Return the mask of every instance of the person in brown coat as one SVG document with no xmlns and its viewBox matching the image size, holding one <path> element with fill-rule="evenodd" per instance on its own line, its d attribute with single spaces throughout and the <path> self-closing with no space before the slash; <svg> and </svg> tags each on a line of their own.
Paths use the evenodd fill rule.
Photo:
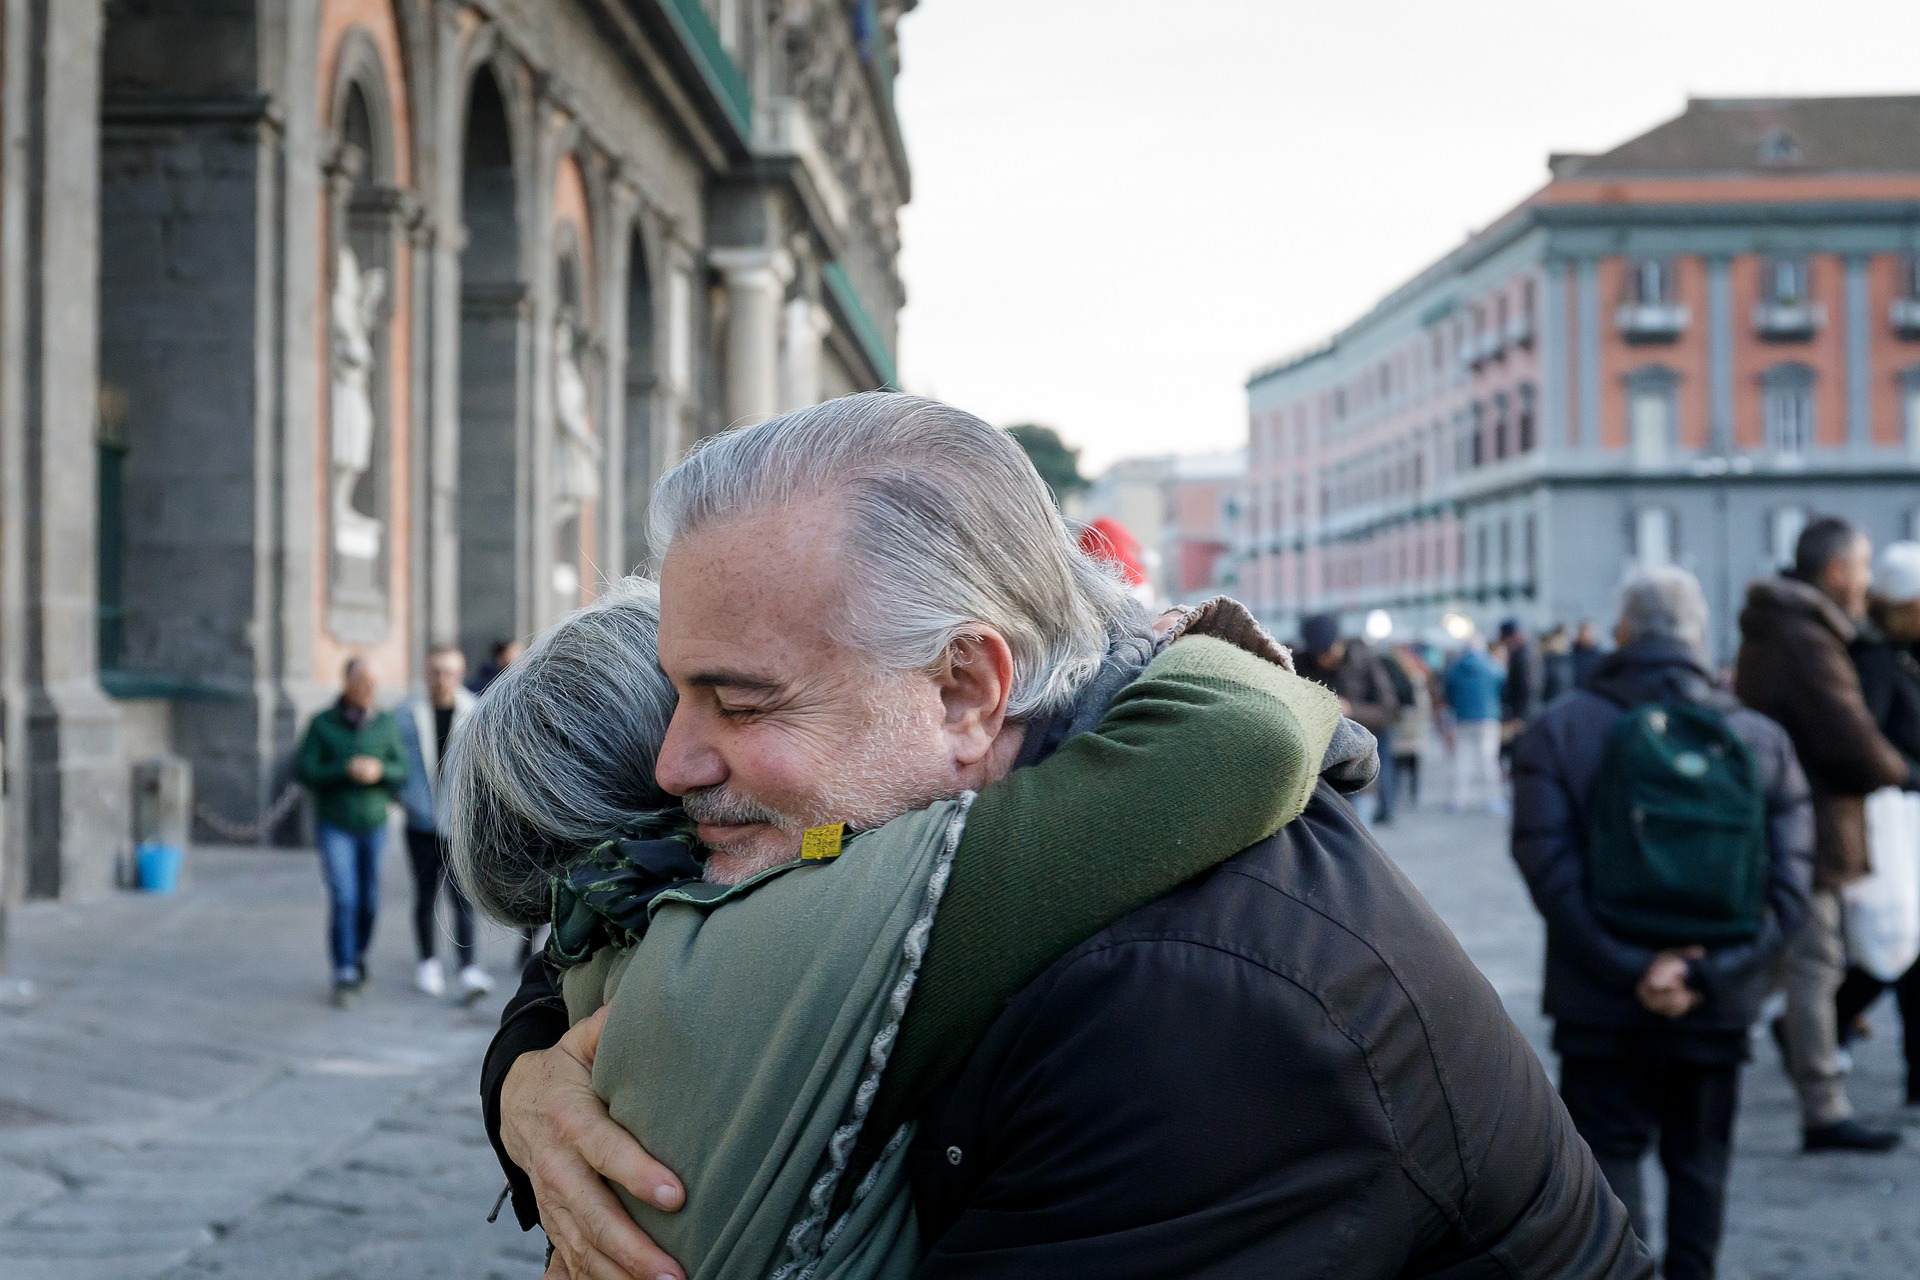
<svg viewBox="0 0 1920 1280">
<path fill-rule="evenodd" d="M 1898 1144 L 1898 1132 L 1871 1128 L 1854 1119 L 1838 1060 L 1834 999 L 1846 968 L 1839 889 L 1869 872 L 1864 796 L 1884 786 L 1917 785 L 1907 759 L 1880 733 L 1867 706 L 1848 649 L 1865 614 L 1871 574 L 1871 543 L 1843 519 L 1825 518 L 1809 523 L 1797 543 L 1792 573 L 1752 584 L 1740 622 L 1742 639 L 1735 670 L 1735 691 L 1743 702 L 1786 728 L 1812 789 L 1816 824 L 1815 880 L 1809 921 L 1789 946 L 1786 958 L 1787 1012 L 1784 1027 L 1788 1068 L 1799 1094 L 1806 1150 L 1886 1151 Z"/>
</svg>

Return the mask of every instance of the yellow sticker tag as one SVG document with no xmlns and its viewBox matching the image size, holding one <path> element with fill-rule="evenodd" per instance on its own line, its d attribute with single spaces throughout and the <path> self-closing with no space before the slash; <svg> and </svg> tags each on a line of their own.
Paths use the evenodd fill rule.
<svg viewBox="0 0 1920 1280">
<path fill-rule="evenodd" d="M 803 834 L 800 856 L 802 860 L 823 861 L 836 858 L 841 855 L 845 828 L 844 822 L 808 828 Z"/>
</svg>

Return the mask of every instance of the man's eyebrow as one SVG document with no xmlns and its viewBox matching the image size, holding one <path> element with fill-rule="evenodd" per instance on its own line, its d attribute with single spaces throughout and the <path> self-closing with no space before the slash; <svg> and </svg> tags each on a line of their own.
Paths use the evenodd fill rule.
<svg viewBox="0 0 1920 1280">
<path fill-rule="evenodd" d="M 701 672 L 689 678 L 688 684 L 693 687 L 736 689 L 757 692 L 780 692 L 785 684 L 776 680 L 732 670 L 721 669 Z"/>
</svg>

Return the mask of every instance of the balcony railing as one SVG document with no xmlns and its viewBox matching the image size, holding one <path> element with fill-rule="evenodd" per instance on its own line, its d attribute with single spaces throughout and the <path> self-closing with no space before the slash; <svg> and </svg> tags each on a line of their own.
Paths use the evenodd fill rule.
<svg viewBox="0 0 1920 1280">
<path fill-rule="evenodd" d="M 1906 338 L 1920 337 L 1920 298 L 1900 298 L 1893 301 L 1890 308 L 1890 318 L 1892 326 L 1901 337 Z"/>
<path fill-rule="evenodd" d="M 1765 340 L 1788 341 L 1809 339 L 1826 321 L 1824 305 L 1811 302 L 1776 302 L 1762 302 L 1754 308 L 1754 324 L 1756 332 Z"/>
<path fill-rule="evenodd" d="M 1616 322 L 1619 333 L 1626 341 L 1636 343 L 1670 342 L 1676 340 L 1686 329 L 1690 319 L 1689 309 L 1682 305 L 1667 303 L 1629 303 L 1621 306 L 1616 313 Z"/>
</svg>

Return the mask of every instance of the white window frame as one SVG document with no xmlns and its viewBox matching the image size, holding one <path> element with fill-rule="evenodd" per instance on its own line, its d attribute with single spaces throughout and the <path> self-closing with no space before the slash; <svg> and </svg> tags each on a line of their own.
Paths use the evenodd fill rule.
<svg viewBox="0 0 1920 1280">
<path fill-rule="evenodd" d="M 1649 505 L 1635 509 L 1633 521 L 1633 558 L 1637 567 L 1644 569 L 1664 567 L 1677 563 L 1674 513 L 1665 506 Z"/>
<path fill-rule="evenodd" d="M 1777 570 L 1784 570 L 1792 565 L 1798 540 L 1811 518 L 1807 507 L 1787 506 L 1773 509 L 1768 515 L 1768 544 L 1771 566 Z"/>
</svg>

